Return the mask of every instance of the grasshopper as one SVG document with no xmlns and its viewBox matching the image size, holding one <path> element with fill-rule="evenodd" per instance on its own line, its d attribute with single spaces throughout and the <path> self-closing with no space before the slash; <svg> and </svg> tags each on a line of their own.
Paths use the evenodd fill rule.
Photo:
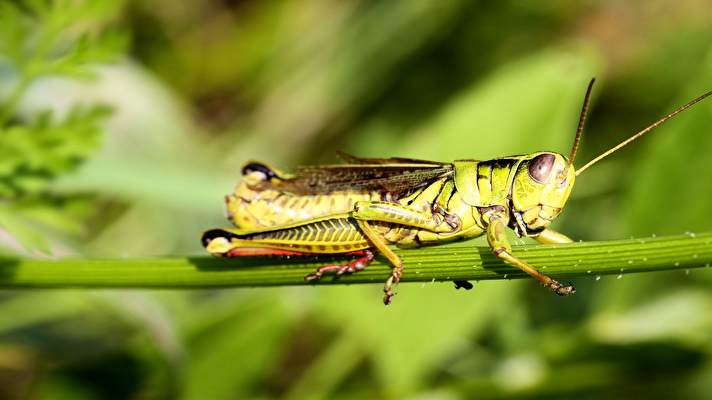
<svg viewBox="0 0 712 400">
<path fill-rule="evenodd" d="M 525 272 L 558 295 L 570 295 L 576 291 L 572 284 L 565 285 L 541 272 L 514 254 L 505 233 L 508 227 L 520 237 L 531 237 L 541 243 L 569 243 L 572 239 L 547 227 L 561 212 L 569 196 L 577 176 L 594 164 L 710 95 L 712 90 L 694 99 L 577 169 L 573 165 L 582 134 L 594 80 L 592 78 L 586 91 L 572 148 L 568 158 L 556 152 L 543 151 L 488 160 L 462 160 L 446 163 L 406 158 L 360 158 L 340 153 L 346 164 L 301 167 L 294 175 L 258 162 L 248 162 L 242 169 L 243 178 L 232 194 L 225 197 L 228 218 L 237 228 L 209 230 L 202 235 L 202 243 L 212 255 L 225 257 L 341 254 L 356 257 L 343 265 L 325 265 L 305 277 L 306 282 L 317 280 L 328 274 L 339 276 L 363 270 L 374 258 L 376 251 L 383 255 L 393 267 L 384 285 L 384 304 L 390 304 L 404 270 L 402 259 L 388 246 L 415 247 L 469 239 L 485 235 L 493 254 L 504 262 Z"/>
</svg>

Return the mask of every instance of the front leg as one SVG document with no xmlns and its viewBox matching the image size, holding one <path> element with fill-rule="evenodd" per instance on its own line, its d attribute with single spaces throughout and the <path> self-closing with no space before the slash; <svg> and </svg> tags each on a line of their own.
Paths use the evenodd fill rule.
<svg viewBox="0 0 712 400">
<path fill-rule="evenodd" d="M 550 277 L 539 272 L 532 266 L 513 255 L 511 247 L 506 237 L 505 225 L 503 217 L 499 214 L 494 214 L 489 217 L 489 224 L 487 228 L 487 239 L 494 255 L 509 264 L 516 267 L 525 272 L 559 295 L 563 296 L 572 294 L 576 291 L 573 285 L 565 286 Z"/>
</svg>

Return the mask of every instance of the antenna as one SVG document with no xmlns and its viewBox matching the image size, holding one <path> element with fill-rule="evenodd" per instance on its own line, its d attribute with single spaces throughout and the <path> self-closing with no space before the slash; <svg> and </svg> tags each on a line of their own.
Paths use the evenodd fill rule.
<svg viewBox="0 0 712 400">
<path fill-rule="evenodd" d="M 590 98 L 593 86 L 595 82 L 595 78 L 592 78 L 589 83 L 587 89 L 584 99 L 581 111 L 577 129 L 572 148 L 571 152 L 569 156 L 569 162 L 567 166 L 567 170 L 572 165 L 578 149 L 582 134 L 588 110 Z"/>
<path fill-rule="evenodd" d="M 580 175 L 585 170 L 599 161 L 633 141 L 639 138 L 683 111 L 687 109 L 706 98 L 712 95 L 712 91 L 709 91 L 679 107 L 675 110 L 627 139 L 593 159 L 576 171 L 576 176 Z"/>
</svg>

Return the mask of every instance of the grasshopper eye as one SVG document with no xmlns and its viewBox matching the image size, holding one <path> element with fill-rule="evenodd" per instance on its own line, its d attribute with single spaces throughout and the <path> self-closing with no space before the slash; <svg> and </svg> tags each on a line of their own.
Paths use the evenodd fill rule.
<svg viewBox="0 0 712 400">
<path fill-rule="evenodd" d="M 528 165 L 528 172 L 530 177 L 535 181 L 539 183 L 546 183 L 549 179 L 550 174 L 555 160 L 555 156 L 551 154 L 542 154 L 537 156 L 530 161 Z"/>
</svg>

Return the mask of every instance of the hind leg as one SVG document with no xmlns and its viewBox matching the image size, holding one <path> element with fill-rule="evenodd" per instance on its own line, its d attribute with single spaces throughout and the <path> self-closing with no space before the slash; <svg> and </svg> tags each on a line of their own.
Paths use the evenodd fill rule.
<svg viewBox="0 0 712 400">
<path fill-rule="evenodd" d="M 315 272 L 304 277 L 305 281 L 309 282 L 321 279 L 325 274 L 335 272 L 335 276 L 338 277 L 345 274 L 350 274 L 364 269 L 374 260 L 374 253 L 369 250 L 363 250 L 364 255 L 356 259 L 342 265 L 328 265 L 318 268 L 316 272 Z"/>
</svg>

